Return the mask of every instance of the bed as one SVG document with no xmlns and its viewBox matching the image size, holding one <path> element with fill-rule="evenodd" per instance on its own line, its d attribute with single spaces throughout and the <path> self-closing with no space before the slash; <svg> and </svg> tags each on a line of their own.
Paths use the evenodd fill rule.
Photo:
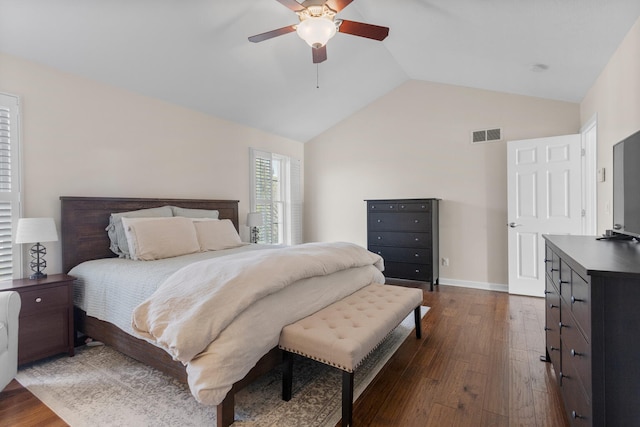
<svg viewBox="0 0 640 427">
<path fill-rule="evenodd" d="M 230 200 L 158 199 L 122 198 L 61 197 L 61 237 L 63 256 L 63 269 L 67 272 L 80 265 L 85 266 L 85 261 L 96 260 L 100 261 L 117 256 L 109 248 L 109 238 L 105 230 L 112 213 L 138 210 L 170 205 L 190 209 L 218 210 L 220 219 L 229 219 L 238 230 L 238 201 Z M 77 330 L 94 339 L 99 340 L 125 354 L 185 382 L 187 381 L 187 370 L 184 364 L 175 360 L 167 351 L 142 339 L 138 338 L 109 322 L 89 315 L 79 307 L 75 307 L 75 324 Z M 275 346 L 262 354 L 259 360 L 252 367 L 242 378 L 237 379 L 221 401 L 217 405 L 218 426 L 229 426 L 234 420 L 234 394 L 259 376 L 280 364 L 282 359 L 280 351 Z M 198 356 L 202 361 L 207 358 Z"/>
</svg>

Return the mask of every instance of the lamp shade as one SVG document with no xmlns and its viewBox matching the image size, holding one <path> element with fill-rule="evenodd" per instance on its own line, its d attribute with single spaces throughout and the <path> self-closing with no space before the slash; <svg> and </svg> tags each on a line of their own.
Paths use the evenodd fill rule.
<svg viewBox="0 0 640 427">
<path fill-rule="evenodd" d="M 246 225 L 249 227 L 257 227 L 262 226 L 264 222 L 263 221 L 262 213 L 258 212 L 247 213 L 247 218 Z"/>
<path fill-rule="evenodd" d="M 300 38 L 306 41 L 308 45 L 314 48 L 319 48 L 325 45 L 329 39 L 330 39 L 335 35 L 337 30 L 335 22 L 324 17 L 310 17 L 297 24 L 296 31 Z"/>
<path fill-rule="evenodd" d="M 58 240 L 58 236 L 55 224 L 53 218 L 19 218 L 15 239 L 15 244 L 49 242 Z"/>
</svg>

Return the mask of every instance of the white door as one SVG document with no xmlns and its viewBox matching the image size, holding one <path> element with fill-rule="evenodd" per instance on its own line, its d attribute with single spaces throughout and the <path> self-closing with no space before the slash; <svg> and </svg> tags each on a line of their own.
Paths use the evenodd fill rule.
<svg viewBox="0 0 640 427">
<path fill-rule="evenodd" d="M 544 245 L 543 234 L 581 234 L 582 223 L 581 216 L 581 135 L 567 135 L 555 137 L 508 142 L 508 213 L 509 293 L 536 296 L 544 296 L 545 283 L 544 268 Z"/>
</svg>

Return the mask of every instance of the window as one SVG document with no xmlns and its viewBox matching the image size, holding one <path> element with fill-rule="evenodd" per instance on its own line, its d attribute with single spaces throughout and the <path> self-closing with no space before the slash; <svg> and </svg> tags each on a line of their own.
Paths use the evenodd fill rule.
<svg viewBox="0 0 640 427">
<path fill-rule="evenodd" d="M 0 280 L 22 277 L 22 264 L 21 249 L 19 245 L 13 245 L 13 237 L 21 210 L 19 161 L 19 145 L 18 124 L 19 116 L 18 112 L 19 106 L 17 97 L 0 93 Z"/>
<path fill-rule="evenodd" d="M 262 151 L 250 149 L 251 167 L 251 212 L 262 212 L 264 225 L 259 228 L 258 243 L 275 244 L 298 244 L 302 242 L 302 204 L 300 176 L 300 161 L 289 157 Z"/>
</svg>

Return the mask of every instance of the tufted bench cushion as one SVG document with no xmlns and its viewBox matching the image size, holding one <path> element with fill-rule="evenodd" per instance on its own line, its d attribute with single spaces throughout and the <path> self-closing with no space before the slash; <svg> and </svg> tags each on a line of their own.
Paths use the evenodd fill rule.
<svg viewBox="0 0 640 427">
<path fill-rule="evenodd" d="M 291 399 L 292 359 L 289 353 L 295 353 L 337 368 L 343 371 L 343 425 L 351 425 L 351 413 L 353 398 L 353 373 L 366 357 L 379 346 L 390 333 L 414 310 L 415 315 L 417 339 L 421 337 L 420 322 L 420 308 L 423 298 L 423 292 L 419 289 L 388 285 L 371 284 L 309 316 L 283 328 L 280 336 L 279 347 L 285 351 L 285 359 L 287 363 L 283 377 L 283 400 Z"/>
</svg>

